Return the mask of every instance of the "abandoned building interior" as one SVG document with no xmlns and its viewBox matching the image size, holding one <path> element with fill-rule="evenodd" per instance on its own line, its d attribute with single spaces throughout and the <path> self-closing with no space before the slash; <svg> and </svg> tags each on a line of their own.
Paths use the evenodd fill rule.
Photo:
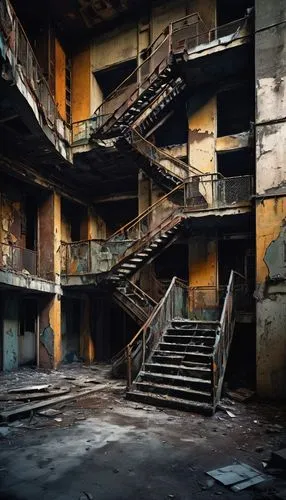
<svg viewBox="0 0 286 500">
<path fill-rule="evenodd" d="M 51 369 L 70 362 L 111 362 L 114 376 L 126 378 L 128 398 L 189 409 L 214 410 L 220 398 L 223 380 L 254 388 L 261 397 L 281 399 L 286 396 L 286 162 L 286 6 L 282 0 L 155 0 L 38 2 L 31 0 L 28 5 L 20 0 L 1 0 L 0 14 L 0 369 L 8 372 L 26 364 Z"/>
</svg>

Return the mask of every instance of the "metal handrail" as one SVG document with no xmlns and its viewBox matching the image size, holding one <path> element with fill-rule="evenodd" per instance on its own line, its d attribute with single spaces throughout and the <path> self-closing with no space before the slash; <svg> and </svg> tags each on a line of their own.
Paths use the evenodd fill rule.
<svg viewBox="0 0 286 500">
<path fill-rule="evenodd" d="M 146 358 L 146 351 L 148 347 L 150 350 L 150 343 L 151 341 L 153 346 L 159 339 L 163 332 L 159 327 L 159 333 L 157 334 L 150 332 L 148 336 L 148 331 L 152 323 L 159 315 L 162 310 L 166 309 L 164 316 L 165 322 L 173 315 L 174 304 L 172 302 L 168 305 L 168 300 L 176 285 L 185 290 L 187 290 L 187 286 L 182 281 L 174 276 L 164 296 L 155 308 L 143 326 L 139 330 L 129 343 L 121 352 L 121 355 L 124 351 L 127 364 L 127 389 L 131 388 L 132 380 L 132 360 L 131 358 L 133 346 L 141 339 L 142 343 L 142 359 L 141 366 L 144 365 Z M 183 304 L 182 307 L 187 305 Z"/>
<path fill-rule="evenodd" d="M 157 147 L 145 138 L 135 129 L 129 128 L 129 137 L 131 137 L 131 143 L 140 153 L 144 155 L 148 158 L 160 168 L 162 168 L 167 171 L 172 175 L 183 181 L 187 176 L 191 174 L 196 175 L 202 175 L 203 172 L 190 165 L 188 165 L 181 160 L 164 151 Z M 162 161 L 166 160 L 171 162 L 176 167 L 180 169 L 184 172 L 185 176 L 183 178 L 179 175 L 174 173 L 171 169 L 164 165 L 160 163 L 159 158 Z M 138 142 L 145 144 L 145 150 L 138 147 Z M 146 153 L 149 152 L 149 154 Z"/>
<path fill-rule="evenodd" d="M 29 82 L 29 88 L 37 98 L 41 107 L 45 114 L 46 119 L 55 125 L 57 119 L 64 121 L 59 114 L 57 106 L 55 102 L 53 94 L 47 81 L 43 74 L 35 54 L 23 27 L 16 14 L 14 9 L 9 0 L 3 0 L 3 9 L 0 10 L 0 20 L 1 26 L 9 42 L 9 46 L 12 53 L 16 59 L 22 66 L 26 77 Z M 5 24 L 5 12 L 10 21 L 9 29 Z M 23 49 L 25 49 L 26 61 L 23 60 Z M 23 39 L 24 41 L 26 46 L 23 46 Z M 14 36 L 10 37 L 13 32 Z"/>
<path fill-rule="evenodd" d="M 232 340 L 234 328 L 235 318 L 234 291 L 235 293 L 235 277 L 237 276 L 246 281 L 246 277 L 236 271 L 232 270 L 230 274 L 223 306 L 219 321 L 219 325 L 213 350 L 212 361 L 213 396 L 213 402 L 214 410 L 221 397 L 222 387 L 229 351 Z"/>
</svg>

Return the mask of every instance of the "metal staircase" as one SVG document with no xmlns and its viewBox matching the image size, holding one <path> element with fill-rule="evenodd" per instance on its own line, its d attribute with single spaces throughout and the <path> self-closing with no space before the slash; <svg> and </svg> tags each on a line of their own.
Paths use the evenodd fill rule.
<svg viewBox="0 0 286 500">
<path fill-rule="evenodd" d="M 115 301 L 125 312 L 131 316 L 134 321 L 141 325 L 145 322 L 150 315 L 152 311 L 157 304 L 157 302 L 153 299 L 140 288 L 132 282 L 126 279 L 122 285 L 117 287 L 114 292 L 113 297 Z"/>
<path fill-rule="evenodd" d="M 227 287 L 224 291 L 222 305 L 216 301 L 212 306 L 216 313 L 217 318 L 211 321 L 206 319 L 189 319 L 189 288 L 176 278 L 173 279 L 165 295 L 155 308 L 146 322 L 125 349 L 116 356 L 113 361 L 116 367 L 123 366 L 127 379 L 127 398 L 133 400 L 161 406 L 166 406 L 189 411 L 196 411 L 212 414 L 215 410 L 221 396 L 223 382 L 235 324 L 236 279 L 241 275 L 232 270 Z"/>
</svg>

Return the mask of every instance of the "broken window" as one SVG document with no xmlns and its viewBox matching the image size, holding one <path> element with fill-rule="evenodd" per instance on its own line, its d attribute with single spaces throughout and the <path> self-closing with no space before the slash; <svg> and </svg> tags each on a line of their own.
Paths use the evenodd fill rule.
<svg viewBox="0 0 286 500">
<path fill-rule="evenodd" d="M 241 150 L 222 152 L 224 153 L 217 153 L 217 170 L 225 177 L 231 177 L 249 175 L 253 174 L 254 170 L 254 159 L 252 150 L 246 148 Z"/>
<path fill-rule="evenodd" d="M 253 106 L 254 100 L 252 92 L 247 84 L 243 85 L 240 85 L 220 91 L 217 95 L 217 136 L 222 137 L 250 130 L 250 123 L 253 119 Z"/>
<path fill-rule="evenodd" d="M 113 65 L 107 69 L 100 70 L 95 72 L 95 76 L 103 94 L 104 99 L 112 92 L 136 69 L 137 65 L 136 59 L 131 59 L 131 60 L 123 62 L 122 63 Z M 127 86 L 136 82 L 137 77 L 135 72 L 132 77 L 128 79 Z"/>
<path fill-rule="evenodd" d="M 254 4 L 253 0 L 232 0 L 231 2 L 228 0 L 217 0 L 217 26 L 223 25 L 239 19 L 245 16 L 248 8 L 252 8 Z"/>
</svg>

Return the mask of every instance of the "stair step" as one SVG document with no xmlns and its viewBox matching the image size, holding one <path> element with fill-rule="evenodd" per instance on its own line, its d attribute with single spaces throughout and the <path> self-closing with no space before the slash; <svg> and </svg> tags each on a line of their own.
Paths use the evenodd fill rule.
<svg viewBox="0 0 286 500">
<path fill-rule="evenodd" d="M 163 349 L 161 350 L 157 349 L 154 353 L 153 355 L 164 356 L 173 356 L 173 355 L 177 356 L 181 356 L 184 360 L 185 363 L 186 358 L 189 354 L 193 355 L 192 354 L 184 350 L 182 351 L 168 350 Z M 193 361 L 189 359 L 187 359 L 188 362 L 192 362 L 196 365 L 207 365 L 209 364 L 210 356 L 208 355 L 201 355 L 201 359 L 196 360 L 198 361 Z M 199 353 L 193 353 L 196 355 Z M 204 358 L 206 358 L 205 362 Z"/>
<path fill-rule="evenodd" d="M 174 397 L 178 397 L 182 399 L 197 401 L 211 402 L 211 392 L 207 391 L 201 391 L 187 388 L 173 385 L 165 384 L 156 384 L 148 382 L 135 382 L 135 388 L 143 392 L 147 392 L 152 393 Z"/>
<path fill-rule="evenodd" d="M 123 262 L 122 267 L 127 268 L 135 268 L 138 267 L 134 264 L 126 263 L 124 263 Z"/>
<path fill-rule="evenodd" d="M 183 335 L 171 335 L 167 333 L 165 335 L 164 333 L 162 340 L 168 343 L 174 343 L 190 345 L 191 344 L 195 346 L 210 347 L 203 344 L 203 340 L 200 341 L 200 343 L 193 341 L 194 337 L 193 336 Z M 213 341 L 214 343 L 214 339 L 210 339 Z"/>
<path fill-rule="evenodd" d="M 194 401 L 189 401 L 179 398 L 172 398 L 156 394 L 158 395 L 150 393 L 133 390 L 126 393 L 127 399 L 152 405 L 157 406 L 163 406 L 177 409 L 179 410 L 199 412 L 204 413 L 202 414 L 212 415 L 214 411 L 213 406 L 210 404 L 202 403 Z"/>
<path fill-rule="evenodd" d="M 202 368 L 197 368 L 197 369 L 193 367 L 185 366 L 183 362 L 179 365 L 156 362 L 152 360 L 150 363 L 145 363 L 145 371 L 156 373 L 162 373 L 172 375 L 180 375 L 190 377 L 196 379 L 196 378 L 200 379 L 202 378 L 205 380 L 210 379 L 211 373 L 211 369 L 206 367 Z"/>
<path fill-rule="evenodd" d="M 142 262 L 143 259 L 141 258 L 134 258 L 130 259 L 131 262 L 135 262 L 139 263 Z"/>
<path fill-rule="evenodd" d="M 176 335 L 176 334 L 180 335 L 184 335 L 191 336 L 194 338 L 201 338 L 214 339 L 214 338 L 216 334 L 216 330 L 205 330 L 207 329 L 198 330 L 187 328 L 174 328 L 170 327 L 166 329 L 168 333 Z"/>
<path fill-rule="evenodd" d="M 179 326 L 185 328 L 189 328 L 189 327 L 194 330 L 201 330 L 199 331 L 206 330 L 213 331 L 217 329 L 219 324 L 220 323 L 216 321 L 204 322 L 198 322 L 193 320 L 189 320 L 183 319 L 184 320 L 178 319 L 173 319 L 171 323 L 172 323 L 172 326 Z"/>
<path fill-rule="evenodd" d="M 145 371 L 141 370 L 138 376 L 138 381 L 147 380 L 145 379 L 160 383 L 161 380 L 163 384 L 164 381 L 169 382 L 171 386 L 175 383 L 182 386 L 187 387 L 191 387 L 194 389 L 201 389 L 202 387 L 207 388 L 211 388 L 211 380 L 208 380 L 180 375 L 175 375 L 162 373 L 150 372 Z"/>
</svg>

